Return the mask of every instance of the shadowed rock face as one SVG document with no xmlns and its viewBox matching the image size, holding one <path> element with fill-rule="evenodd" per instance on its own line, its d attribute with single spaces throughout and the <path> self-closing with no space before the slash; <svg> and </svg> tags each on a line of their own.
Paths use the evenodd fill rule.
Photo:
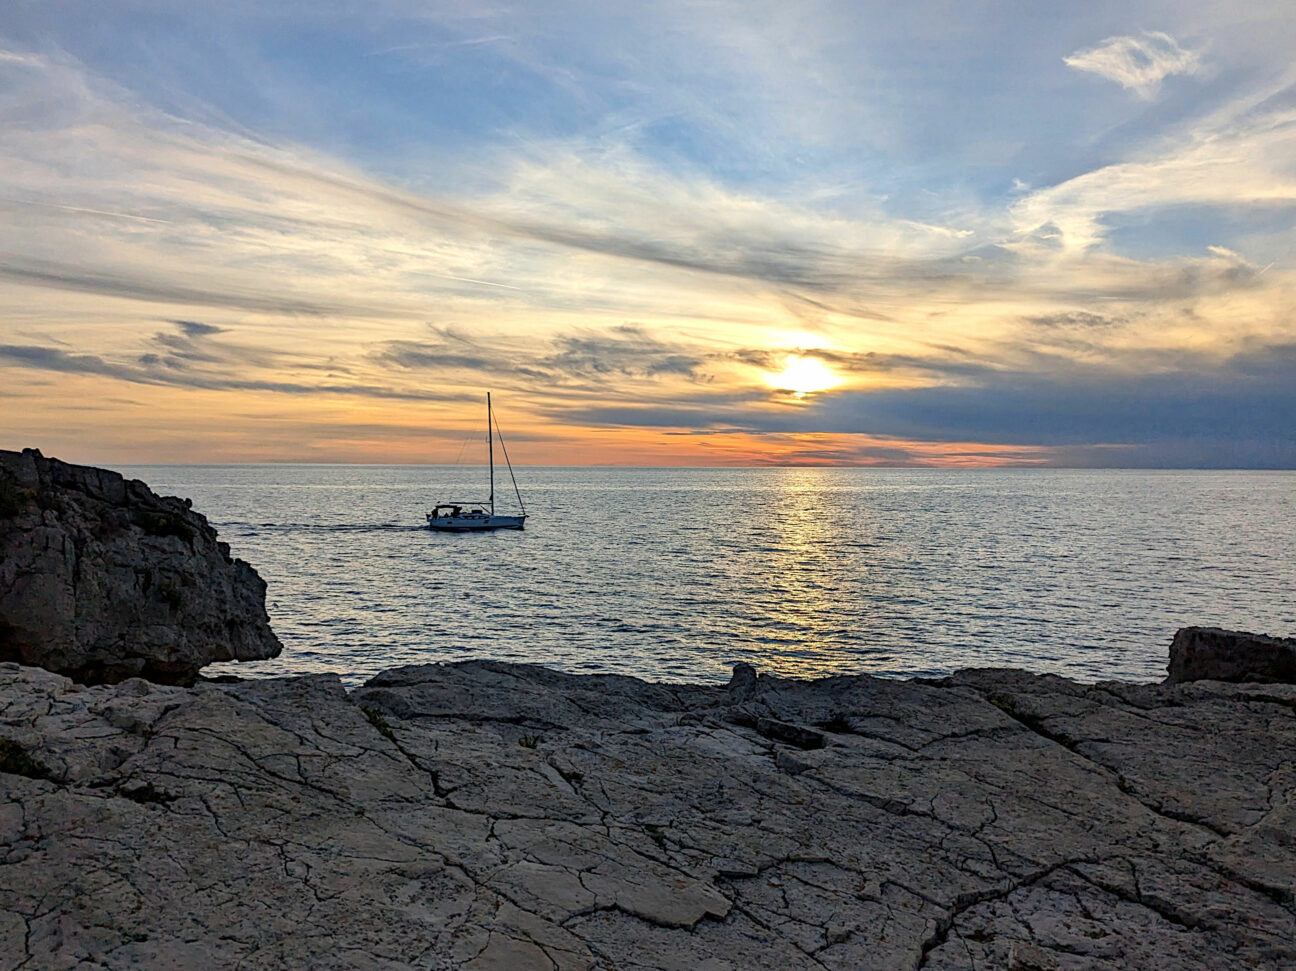
<svg viewBox="0 0 1296 971">
<path fill-rule="evenodd" d="M 47 968 L 393 968 L 855 971 L 859 969 L 1215 969 L 1296 967 L 1296 767 L 1296 686 L 1086 684 L 1004 670 L 971 671 L 937 682 L 845 677 L 798 683 L 740 672 L 729 687 L 651 685 L 631 678 L 564 675 L 532 666 L 473 662 L 392 670 L 349 696 L 329 675 L 176 689 L 137 681 L 85 688 L 43 671 L 0 664 L 0 964 Z"/>
<path fill-rule="evenodd" d="M 1204 680 L 1262 683 L 1296 683 L 1296 639 L 1275 637 L 1216 628 L 1188 627 L 1177 631 L 1171 645 L 1167 680 L 1174 683 Z"/>
<path fill-rule="evenodd" d="M 0 450 L 0 659 L 40 666 L 86 683 L 113 682 L 136 676 L 168 684 L 192 684 L 201 667 L 213 661 L 262 659 L 278 655 L 282 647 L 267 623 L 264 582 L 247 563 L 233 558 L 204 517 L 190 510 L 188 501 L 155 495 L 142 483 L 109 471 L 64 463 L 29 448 L 20 453 Z"/>
</svg>

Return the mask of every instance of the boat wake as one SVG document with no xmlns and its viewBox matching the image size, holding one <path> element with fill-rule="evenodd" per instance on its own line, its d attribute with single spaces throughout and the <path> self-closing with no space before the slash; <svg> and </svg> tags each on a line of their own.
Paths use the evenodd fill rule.
<svg viewBox="0 0 1296 971">
<path fill-rule="evenodd" d="M 370 524 L 356 523 L 323 524 L 317 523 L 261 523 L 239 522 L 213 522 L 212 526 L 218 530 L 256 531 L 286 531 L 348 532 L 410 531 L 425 530 L 423 525 L 403 523 L 374 523 Z"/>
</svg>

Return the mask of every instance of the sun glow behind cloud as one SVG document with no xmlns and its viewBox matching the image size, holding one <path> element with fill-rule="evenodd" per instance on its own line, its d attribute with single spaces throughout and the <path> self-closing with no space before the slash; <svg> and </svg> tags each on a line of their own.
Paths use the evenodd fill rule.
<svg viewBox="0 0 1296 971">
<path fill-rule="evenodd" d="M 1070 22 L 1071 46 L 1016 65 L 1049 89 L 1035 101 L 957 57 L 917 68 L 886 60 L 908 30 L 940 52 L 943 38 L 920 17 L 892 22 L 889 42 L 854 5 L 824 5 L 795 18 L 775 7 L 768 30 L 725 5 L 610 13 L 558 41 L 543 13 L 519 8 L 462 20 L 452 9 L 373 8 L 370 43 L 341 74 L 296 47 L 235 72 L 214 69 L 235 55 L 200 32 L 151 39 L 157 73 L 146 75 L 78 36 L 75 17 L 47 21 L 32 7 L 30 33 L 62 44 L 0 37 L 0 403 L 6 439 L 82 460 L 449 460 L 484 391 L 496 388 L 522 462 L 811 463 L 1292 463 L 1296 442 L 1273 420 L 1296 373 L 1291 221 L 1296 199 L 1296 104 L 1279 21 L 1189 39 L 1177 28 L 1146 35 L 1139 24 Z M 931 84 L 974 90 L 996 122 L 944 114 L 937 132 L 897 81 L 895 111 L 861 94 L 921 68 Z M 1172 400 L 1176 377 L 1215 396 L 1191 423 L 1134 421 Z M 333 8 L 305 9 L 344 51 L 355 25 Z M 266 21 L 230 9 L 226 28 L 277 44 Z M 372 128 L 339 110 L 365 90 Z M 465 82 L 462 107 L 427 95 L 456 80 Z M 616 55 L 632 35 L 655 59 Z M 1081 71 L 1109 77 L 1145 98 L 1087 80 Z M 87 26 L 124 30 L 98 7 Z M 1223 70 L 1230 62 L 1273 65 L 1248 74 Z M 1035 126 L 1028 141 L 1012 125 L 1025 114 Z M 256 99 L 234 78 L 262 79 Z M 1250 412 L 1244 437 L 1229 416 Z M 1065 114 L 1077 130 L 1049 128 Z"/>
<path fill-rule="evenodd" d="M 785 365 L 781 371 L 768 377 L 771 386 L 778 390 L 793 392 L 799 396 L 825 391 L 839 385 L 841 381 L 822 360 L 814 357 L 805 357 L 798 355 L 788 355 L 785 360 Z"/>
</svg>

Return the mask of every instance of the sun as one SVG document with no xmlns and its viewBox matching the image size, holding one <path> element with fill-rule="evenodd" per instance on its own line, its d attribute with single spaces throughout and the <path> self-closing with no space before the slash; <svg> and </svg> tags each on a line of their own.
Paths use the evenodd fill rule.
<svg viewBox="0 0 1296 971">
<path fill-rule="evenodd" d="M 769 375 L 769 381 L 772 386 L 780 390 L 793 392 L 799 396 L 826 390 L 840 384 L 840 379 L 820 358 L 789 355 L 786 359 L 784 368 L 781 372 Z"/>
</svg>

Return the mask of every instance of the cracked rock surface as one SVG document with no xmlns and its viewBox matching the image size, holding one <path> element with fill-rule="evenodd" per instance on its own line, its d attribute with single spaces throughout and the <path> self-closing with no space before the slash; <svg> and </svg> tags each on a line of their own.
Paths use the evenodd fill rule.
<svg viewBox="0 0 1296 971">
<path fill-rule="evenodd" d="M 941 681 L 890 681 L 861 676 L 802 682 L 760 677 L 743 667 L 728 687 L 655 685 L 613 676 L 568 676 L 533 666 L 475 662 L 394 669 L 349 695 L 330 675 L 173 688 L 137 680 L 85 688 L 46 671 L 0 664 L 0 966 L 12 968 L 106 968 L 837 969 L 1199 969 L 1296 967 L 1296 686 L 1251 684 L 1087 685 L 1009 670 L 972 670 Z"/>
<path fill-rule="evenodd" d="M 231 557 L 228 546 L 217 540 L 216 531 L 182 499 L 156 496 L 144 483 L 107 470 L 67 464 L 28 448 L 22 452 L 0 451 L 0 659 L 41 666 L 84 682 L 116 682 L 136 675 L 167 684 L 191 684 L 203 666 L 213 661 L 250 660 L 278 656 L 282 646 L 270 628 L 265 606 L 265 583 L 246 562 Z"/>
</svg>

